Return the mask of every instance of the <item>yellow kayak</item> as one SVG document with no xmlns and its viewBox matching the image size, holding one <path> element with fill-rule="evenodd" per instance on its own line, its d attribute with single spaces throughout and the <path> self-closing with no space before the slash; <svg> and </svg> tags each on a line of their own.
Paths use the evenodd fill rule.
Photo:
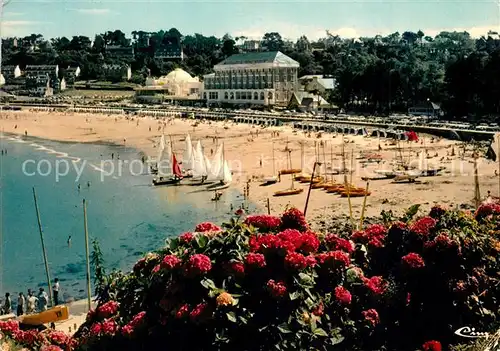
<svg viewBox="0 0 500 351">
<path fill-rule="evenodd" d="M 24 324 L 33 325 L 40 325 L 66 320 L 69 318 L 69 312 L 68 307 L 63 305 L 64 306 L 57 306 L 47 310 L 36 314 L 24 315 L 19 318 L 19 321 Z"/>
</svg>

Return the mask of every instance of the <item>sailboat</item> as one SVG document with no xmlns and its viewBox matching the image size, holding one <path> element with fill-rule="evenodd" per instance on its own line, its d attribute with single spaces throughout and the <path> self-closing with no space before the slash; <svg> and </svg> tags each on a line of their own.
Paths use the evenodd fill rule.
<svg viewBox="0 0 500 351">
<path fill-rule="evenodd" d="M 157 164 L 153 167 L 153 166 L 150 167 L 151 171 L 153 174 L 157 174 L 158 170 L 158 163 L 160 162 L 162 155 L 163 152 L 165 148 L 166 143 L 165 141 L 165 137 L 162 133 L 160 140 L 158 144 L 158 151 L 156 160 Z"/>
<path fill-rule="evenodd" d="M 274 194 L 275 197 L 286 196 L 299 194 L 303 192 L 305 190 L 302 188 L 294 188 L 294 175 L 292 172 L 291 177 L 291 187 L 288 189 L 277 191 Z M 291 165 L 291 150 L 289 150 L 288 153 L 289 161 Z"/>
<path fill-rule="evenodd" d="M 279 178 L 276 174 L 275 176 L 275 162 L 274 145 L 274 141 L 272 144 L 272 149 L 273 167 L 273 176 L 264 178 L 263 181 L 262 185 L 269 185 L 274 184 L 278 182 Z"/>
<path fill-rule="evenodd" d="M 158 172 L 159 178 L 153 180 L 153 185 L 157 186 L 160 185 L 171 185 L 180 183 L 183 178 L 181 169 L 174 154 L 172 152 L 171 156 L 172 158 L 170 162 L 166 163 L 165 168 L 162 164 L 158 168 Z"/>
<path fill-rule="evenodd" d="M 217 151 L 215 160 L 210 173 L 207 177 L 207 181 L 215 182 L 207 187 L 206 190 L 215 190 L 215 191 L 227 188 L 232 181 L 232 175 L 228 165 L 227 161 L 224 156 L 224 145 L 221 145 Z M 215 175 L 215 170 L 218 170 L 217 174 Z"/>
<path fill-rule="evenodd" d="M 206 166 L 205 159 L 200 141 L 198 141 L 196 147 L 193 151 L 192 174 L 193 179 L 202 179 L 208 175 Z"/>
<path fill-rule="evenodd" d="M 185 139 L 185 150 L 183 155 L 182 164 L 181 162 L 183 169 L 185 178 L 190 177 L 192 176 L 191 169 L 192 171 L 194 158 L 193 152 L 193 148 L 191 138 L 189 134 L 188 133 Z"/>
</svg>

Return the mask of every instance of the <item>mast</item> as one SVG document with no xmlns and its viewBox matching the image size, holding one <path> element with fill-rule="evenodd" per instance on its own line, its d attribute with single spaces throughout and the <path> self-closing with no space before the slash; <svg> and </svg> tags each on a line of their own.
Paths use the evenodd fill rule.
<svg viewBox="0 0 500 351">
<path fill-rule="evenodd" d="M 275 161 L 274 146 L 274 140 L 272 143 L 272 151 L 273 167 L 273 177 L 275 174 Z"/>
<path fill-rule="evenodd" d="M 333 173 L 333 143 L 331 143 L 330 148 L 330 162 L 331 176 L 331 180 L 332 184 L 334 182 Z"/>
</svg>

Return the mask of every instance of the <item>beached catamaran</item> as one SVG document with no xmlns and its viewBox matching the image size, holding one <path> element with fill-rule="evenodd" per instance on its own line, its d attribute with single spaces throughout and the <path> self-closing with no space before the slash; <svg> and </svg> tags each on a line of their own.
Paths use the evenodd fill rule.
<svg viewBox="0 0 500 351">
<path fill-rule="evenodd" d="M 194 162 L 193 148 L 191 138 L 189 134 L 188 133 L 185 139 L 185 149 L 182 160 L 183 175 L 185 178 L 192 177 L 193 162 Z"/>
<path fill-rule="evenodd" d="M 182 172 L 180 167 L 176 159 L 175 155 L 172 151 L 170 142 L 168 142 L 158 162 L 158 178 L 153 179 L 153 185 L 157 186 L 160 185 L 167 185 L 178 184 L 183 178 Z"/>
<path fill-rule="evenodd" d="M 224 189 L 229 187 L 232 180 L 232 175 L 228 165 L 227 161 L 224 156 L 224 144 L 222 144 L 217 151 L 213 161 L 211 170 L 207 177 L 207 182 L 214 183 L 206 187 L 206 190 L 215 191 Z"/>
</svg>

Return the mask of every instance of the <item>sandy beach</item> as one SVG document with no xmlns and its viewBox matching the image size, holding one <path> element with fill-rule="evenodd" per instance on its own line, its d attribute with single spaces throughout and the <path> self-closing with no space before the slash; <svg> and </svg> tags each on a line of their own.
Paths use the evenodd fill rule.
<svg viewBox="0 0 500 351">
<path fill-rule="evenodd" d="M 273 146 L 275 175 L 281 169 L 289 168 L 287 146 L 291 151 L 292 168 L 303 168 L 303 173 L 310 174 L 319 148 L 319 161 L 328 164 L 332 161 L 334 168 L 342 168 L 342 136 L 324 133 L 307 135 L 288 126 L 265 128 L 243 124 L 216 122 L 199 122 L 195 127 L 195 121 L 175 119 L 170 120 L 147 117 L 127 117 L 123 115 L 108 115 L 49 112 L 32 112 L 25 110 L 3 112 L 0 121 L 0 131 L 32 136 L 60 141 L 85 142 L 107 142 L 135 147 L 151 157 L 156 157 L 156 145 L 163 131 L 172 140 L 174 153 L 181 159 L 185 147 L 184 138 L 189 132 L 194 144 L 200 139 L 208 157 L 217 150 L 217 140 L 224 143 L 225 155 L 233 174 L 233 186 L 242 191 L 249 184 L 249 199 L 265 210 L 268 197 L 272 214 L 280 213 L 288 204 L 303 209 L 306 200 L 308 184 L 294 182 L 294 188 L 305 188 L 301 194 L 284 197 L 273 197 L 274 192 L 290 188 L 292 184 L 291 175 L 284 175 L 279 183 L 268 186 L 260 186 L 262 178 L 273 175 Z M 401 142 L 399 149 L 388 140 L 369 137 L 346 135 L 345 151 L 347 169 L 353 169 L 352 184 L 364 188 L 367 183 L 360 178 L 373 175 L 373 170 L 392 169 L 391 161 L 398 157 L 414 163 L 421 162 L 418 153 L 426 149 L 429 156 L 426 162 L 433 166 L 441 166 L 446 168 L 441 176 L 420 178 L 417 182 L 396 184 L 390 179 L 371 181 L 369 187 L 372 195 L 368 197 L 365 217 L 377 216 L 383 210 L 392 210 L 397 213 L 416 203 L 422 204 L 422 209 L 427 209 L 436 203 L 448 206 L 457 206 L 464 203 L 472 204 L 474 196 L 474 168 L 471 147 L 462 158 L 463 148 L 455 142 L 447 140 L 432 140 L 431 136 L 420 135 L 420 142 Z M 310 220 L 334 214 L 345 215 L 349 213 L 348 199 L 335 194 L 330 194 L 320 189 L 314 189 L 311 193 L 307 215 Z M 495 174 L 499 164 L 482 158 L 478 162 L 481 196 L 485 197 L 489 189 L 494 196 L 498 195 L 498 178 Z M 362 164 L 361 152 L 380 155 L 383 161 L 379 163 Z M 359 220 L 363 202 L 362 198 L 352 198 L 353 217 Z M 344 175 L 326 175 L 327 179 L 343 183 Z M 304 151 L 304 161 L 300 160 L 302 147 Z M 320 173 L 326 172 L 323 165 Z M 355 161 L 351 167 L 351 157 Z"/>
</svg>

